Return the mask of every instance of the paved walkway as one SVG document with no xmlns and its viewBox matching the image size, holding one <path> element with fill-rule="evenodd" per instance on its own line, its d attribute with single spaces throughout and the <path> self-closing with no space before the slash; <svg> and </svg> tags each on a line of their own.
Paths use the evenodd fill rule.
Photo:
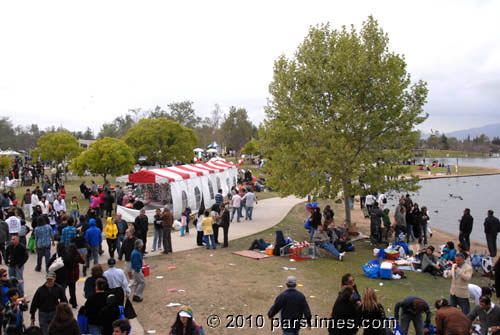
<svg viewBox="0 0 500 335">
<path fill-rule="evenodd" d="M 294 206 L 305 200 L 290 196 L 286 198 L 272 198 L 259 201 L 254 209 L 252 222 L 243 220 L 239 223 L 234 219 L 229 231 L 229 240 L 233 240 L 260 232 L 276 225 L 283 219 Z M 45 270 L 40 273 L 34 271 L 36 263 L 36 255 L 32 254 L 25 266 L 24 276 L 25 286 L 24 288 L 26 297 L 31 300 L 37 288 L 45 283 Z M 172 244 L 175 252 L 199 248 L 196 244 L 196 231 L 191 224 L 190 229 L 190 234 L 181 237 L 179 232 L 172 232 Z M 84 304 L 83 289 L 85 278 L 80 278 L 76 288 L 78 305 Z M 133 335 L 144 334 L 143 326 L 135 319 L 131 320 Z M 100 258 L 100 263 L 105 264 L 109 256 L 107 249 L 107 245 L 104 241 L 102 245 L 105 252 Z M 147 251 L 151 250 L 153 238 L 148 236 L 147 247 Z M 151 252 L 145 257 L 151 257 L 160 253 L 159 252 Z M 29 317 L 26 313 L 25 320 L 26 325 L 29 325 Z M 69 291 L 66 289 L 67 298 L 69 299 Z M 76 318 L 78 310 L 73 310 Z M 51 256 L 56 251 L 52 248 Z M 103 265 L 106 271 L 107 265 Z M 151 224 L 149 230 L 153 229 Z M 45 263 L 41 266 L 44 269 Z M 38 314 L 36 317 L 38 323 Z"/>
</svg>

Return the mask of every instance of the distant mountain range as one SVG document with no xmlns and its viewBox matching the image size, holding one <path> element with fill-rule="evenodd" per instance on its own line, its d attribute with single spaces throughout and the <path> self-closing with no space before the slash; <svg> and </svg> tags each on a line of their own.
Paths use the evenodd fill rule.
<svg viewBox="0 0 500 335">
<path fill-rule="evenodd" d="M 481 135 L 484 134 L 488 136 L 491 141 L 495 137 L 500 137 L 500 123 L 492 124 L 481 127 L 455 131 L 447 133 L 446 134 L 447 137 L 455 137 L 459 140 L 467 139 L 468 135 L 472 139 Z"/>
</svg>

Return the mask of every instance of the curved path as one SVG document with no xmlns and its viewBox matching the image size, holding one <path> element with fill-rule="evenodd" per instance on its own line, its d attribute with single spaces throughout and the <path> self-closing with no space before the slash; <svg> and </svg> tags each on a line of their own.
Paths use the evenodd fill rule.
<svg viewBox="0 0 500 335">
<path fill-rule="evenodd" d="M 243 220 L 239 224 L 234 217 L 229 233 L 229 240 L 233 240 L 260 232 L 274 226 L 280 222 L 296 204 L 305 201 L 304 199 L 299 199 L 293 196 L 283 198 L 272 198 L 259 201 L 254 209 L 252 222 Z M 25 265 L 24 276 L 25 286 L 24 288 L 26 297 L 31 300 L 37 288 L 44 283 L 46 274 L 44 270 L 40 273 L 34 271 L 36 263 L 36 254 L 30 254 L 30 258 Z M 190 234 L 181 237 L 179 232 L 172 232 L 172 244 L 175 252 L 199 248 L 196 244 L 196 231 L 192 225 L 190 227 Z M 76 285 L 77 299 L 79 306 L 83 304 L 85 300 L 83 296 L 83 287 L 85 279 L 83 276 Z M 131 320 L 133 335 L 144 334 L 143 328 L 137 319 Z M 105 240 L 103 238 L 103 250 L 106 252 L 101 256 L 99 260 L 101 264 L 105 264 L 109 256 Z M 150 235 L 147 242 L 147 250 L 149 253 L 146 257 L 156 256 L 159 252 L 151 252 L 153 238 Z M 29 325 L 29 316 L 26 312 L 25 317 L 25 325 Z M 78 310 L 73 310 L 76 318 Z M 67 296 L 69 300 L 69 291 L 66 290 Z M 123 263 L 117 263 L 119 268 Z M 56 249 L 52 248 L 51 255 Z M 107 269 L 107 265 L 103 265 L 104 269 Z M 38 315 L 36 315 L 37 323 L 38 325 Z M 43 262 L 42 269 L 46 266 Z M 150 231 L 154 228 L 150 225 Z"/>
</svg>

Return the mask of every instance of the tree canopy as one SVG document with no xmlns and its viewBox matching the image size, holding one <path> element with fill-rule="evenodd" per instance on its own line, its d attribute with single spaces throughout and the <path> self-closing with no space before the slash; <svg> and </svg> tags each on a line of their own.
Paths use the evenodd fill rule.
<svg viewBox="0 0 500 335">
<path fill-rule="evenodd" d="M 104 180 L 110 175 L 119 175 L 126 174 L 133 170 L 135 160 L 133 156 L 132 151 L 128 145 L 123 140 L 107 137 L 106 138 L 100 139 L 90 145 L 89 149 L 81 153 L 77 158 L 73 159 L 70 168 L 78 174 L 82 175 L 87 171 L 94 174 L 103 176 Z"/>
<path fill-rule="evenodd" d="M 12 164 L 12 158 L 8 156 L 4 155 L 0 155 L 0 176 L 3 179 L 4 176 L 6 176 L 11 168 Z"/>
<path fill-rule="evenodd" d="M 256 136 L 257 132 L 257 128 L 249 121 L 247 111 L 243 108 L 237 108 L 231 105 L 228 115 L 225 116 L 221 126 L 221 130 L 223 135 L 223 139 L 228 148 L 236 151 L 240 151 L 244 144 L 251 140 L 252 137 Z"/>
<path fill-rule="evenodd" d="M 59 132 L 49 133 L 44 135 L 40 137 L 37 143 L 40 151 L 40 155 L 43 160 L 51 160 L 59 163 L 76 156 L 81 152 L 77 139 L 69 133 L 64 131 L 57 131 Z"/>
<path fill-rule="evenodd" d="M 427 119 L 422 110 L 427 96 L 426 82 L 420 81 L 412 86 L 403 56 L 389 51 L 389 39 L 373 17 L 369 17 L 359 32 L 354 28 L 332 29 L 328 24 L 312 27 L 292 59 L 282 56 L 274 63 L 274 76 L 270 88 L 271 97 L 268 104 L 259 148 L 268 159 L 265 168 L 273 172 L 267 181 L 283 195 L 294 194 L 300 196 L 311 194 L 315 197 L 334 198 L 343 190 L 346 212 L 346 222 L 350 223 L 349 197 L 362 192 L 359 180 L 371 186 L 371 191 L 408 190 L 416 188 L 417 179 L 410 180 L 397 178 L 410 170 L 400 165 L 401 160 L 410 155 L 418 140 L 418 134 L 413 128 Z"/>
<path fill-rule="evenodd" d="M 176 161 L 189 162 L 193 157 L 193 150 L 198 142 L 198 138 L 192 129 L 185 128 L 175 121 L 160 118 L 158 119 L 141 119 L 138 124 L 129 129 L 124 140 L 132 149 L 136 159 L 142 156 L 146 156 L 148 162 L 157 162 L 161 164 L 165 164 L 169 161 Z"/>
<path fill-rule="evenodd" d="M 253 155 L 258 154 L 259 150 L 258 149 L 258 144 L 256 140 L 254 139 L 252 139 L 252 140 L 246 143 L 245 145 L 241 150 L 241 152 L 246 154 Z"/>
</svg>

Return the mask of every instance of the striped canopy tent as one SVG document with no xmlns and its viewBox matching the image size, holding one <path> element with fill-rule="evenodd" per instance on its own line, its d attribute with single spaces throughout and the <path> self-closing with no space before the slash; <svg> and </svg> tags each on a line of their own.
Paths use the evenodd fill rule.
<svg viewBox="0 0 500 335">
<path fill-rule="evenodd" d="M 172 202 L 165 204 L 173 210 L 174 217 L 178 218 L 186 207 L 190 207 L 193 212 L 199 210 L 203 198 L 205 208 L 208 208 L 215 203 L 215 196 L 220 188 L 224 194 L 228 194 L 232 186 L 236 186 L 237 180 L 237 169 L 235 165 L 220 158 L 216 158 L 204 163 L 183 165 L 147 170 L 143 170 L 127 175 L 119 177 L 115 180 L 122 182 L 141 184 L 157 185 L 168 184 Z M 129 210 L 122 207 L 122 211 Z"/>
</svg>

